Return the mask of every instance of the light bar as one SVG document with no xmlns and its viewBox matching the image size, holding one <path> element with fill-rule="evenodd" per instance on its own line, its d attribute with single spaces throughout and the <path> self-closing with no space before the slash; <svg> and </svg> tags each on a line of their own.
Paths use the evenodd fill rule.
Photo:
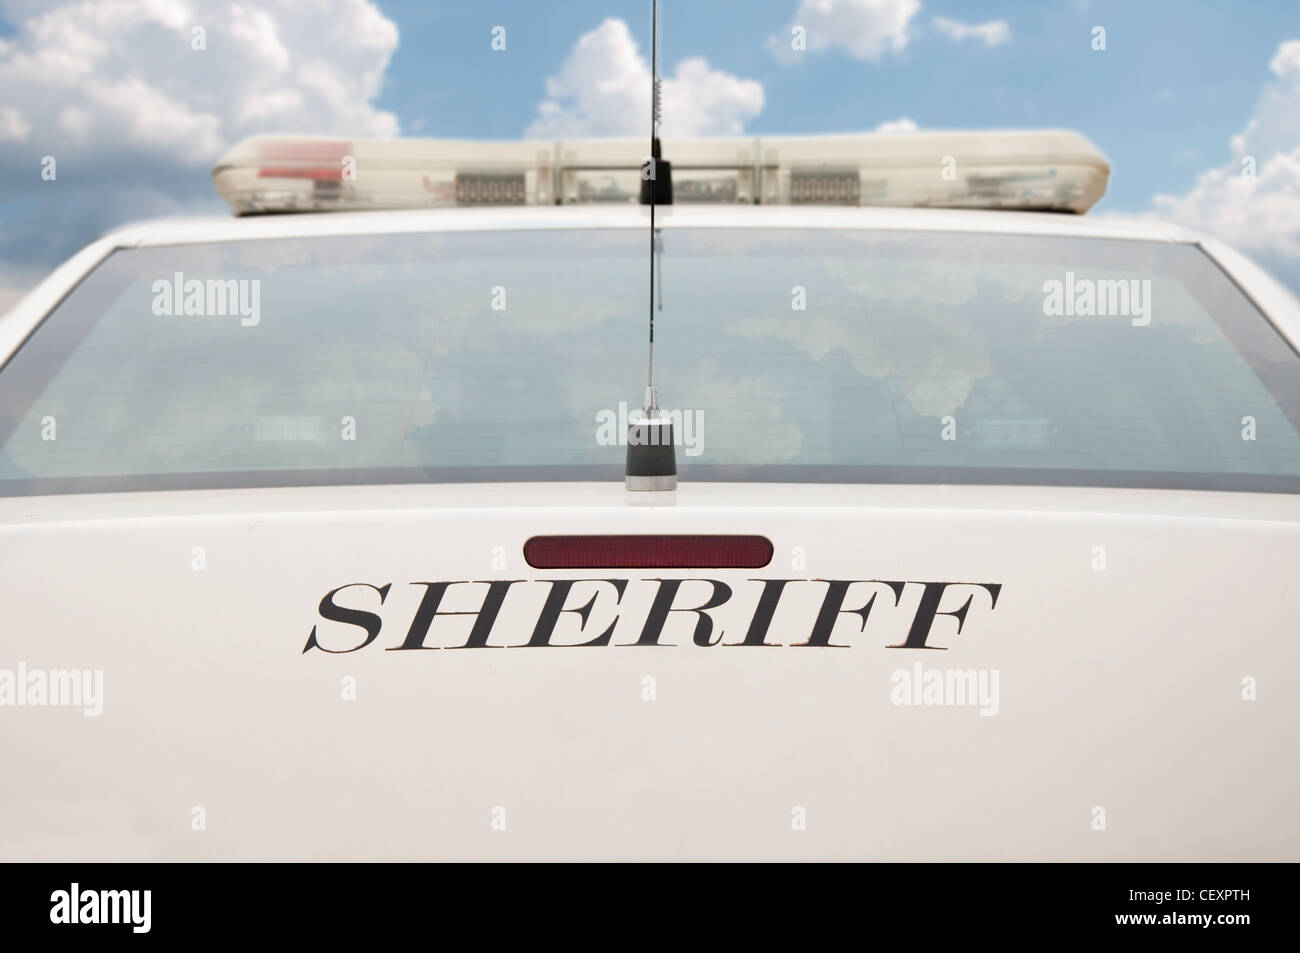
<svg viewBox="0 0 1300 953">
<path fill-rule="evenodd" d="M 1104 195 L 1110 170 L 1108 160 L 1082 134 L 1064 130 L 1028 131 L 873 133 L 816 136 L 663 140 L 663 157 L 672 163 L 674 203 L 879 205 L 1085 212 Z M 496 205 L 637 203 L 646 148 L 644 139 L 535 140 L 514 142 L 422 139 L 360 140 L 280 136 L 248 138 L 231 149 L 212 170 L 216 188 L 237 214 L 348 209 L 385 209 Z"/>
</svg>

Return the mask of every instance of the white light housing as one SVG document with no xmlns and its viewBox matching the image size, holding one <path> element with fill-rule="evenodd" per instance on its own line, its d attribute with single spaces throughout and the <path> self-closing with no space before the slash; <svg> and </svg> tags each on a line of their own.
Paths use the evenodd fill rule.
<svg viewBox="0 0 1300 953">
<path fill-rule="evenodd" d="M 883 133 L 779 137 L 663 140 L 663 158 L 672 163 L 674 203 L 813 204 L 1028 209 L 1085 212 L 1104 195 L 1110 169 L 1107 159 L 1082 135 L 1069 131 L 1025 131 Z M 539 140 L 515 142 L 428 139 L 348 140 L 314 137 L 256 137 L 237 144 L 213 169 L 215 186 L 237 214 L 265 212 L 411 208 L 477 205 L 536 205 L 638 201 L 647 145 L 644 139 Z"/>
<path fill-rule="evenodd" d="M 759 140 L 751 138 L 719 138 L 715 139 L 661 139 L 663 158 L 672 164 L 674 203 L 754 204 L 758 201 L 756 160 Z M 599 202 L 639 202 L 642 166 L 648 156 L 646 139 L 563 140 L 555 144 L 560 185 L 557 191 L 563 204 Z"/>
<path fill-rule="evenodd" d="M 316 137 L 265 137 L 248 138 L 231 149 L 212 170 L 216 188 L 237 214 L 269 212 L 444 207 L 463 205 L 513 205 L 554 204 L 554 143 L 417 139 L 345 140 Z"/>
<path fill-rule="evenodd" d="M 1103 197 L 1111 168 L 1105 157 L 1081 134 L 1066 130 L 1040 131 L 987 131 L 884 133 L 762 138 L 762 204 L 832 204 L 1069 211 L 1083 214 Z"/>
</svg>

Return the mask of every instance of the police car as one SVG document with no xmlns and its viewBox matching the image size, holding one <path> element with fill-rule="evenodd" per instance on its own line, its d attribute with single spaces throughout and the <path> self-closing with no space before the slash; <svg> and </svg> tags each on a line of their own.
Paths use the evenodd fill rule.
<svg viewBox="0 0 1300 953">
<path fill-rule="evenodd" d="M 89 245 L 0 320 L 0 762 L 0 856 L 9 859 L 830 858 L 933 859 L 1296 859 L 1300 599 L 1300 306 L 1279 284 L 1227 246 L 1168 224 L 1090 217 L 1110 167 L 1082 135 L 1048 131 L 663 141 L 673 204 L 643 206 L 644 143 L 629 140 L 504 143 L 258 138 L 233 148 L 213 174 L 235 217 L 129 226 Z M 664 421 L 668 465 L 646 482 L 630 466 L 648 421 Z"/>
</svg>

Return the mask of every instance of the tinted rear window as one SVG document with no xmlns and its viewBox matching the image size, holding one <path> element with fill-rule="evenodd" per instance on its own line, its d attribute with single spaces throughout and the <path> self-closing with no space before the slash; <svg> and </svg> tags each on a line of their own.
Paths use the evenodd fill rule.
<svg viewBox="0 0 1300 953">
<path fill-rule="evenodd" d="M 656 379 L 664 409 L 680 412 L 678 462 L 682 481 L 1022 483 L 1300 491 L 1300 359 L 1215 264 L 1193 246 L 1112 240 L 941 233 L 804 230 L 669 229 L 663 233 L 663 310 L 656 315 Z M 635 230 L 560 230 L 339 237 L 233 242 L 117 251 L 72 292 L 0 371 L 0 494 L 428 481 L 621 480 L 627 407 L 637 408 L 645 381 L 647 235 Z"/>
</svg>

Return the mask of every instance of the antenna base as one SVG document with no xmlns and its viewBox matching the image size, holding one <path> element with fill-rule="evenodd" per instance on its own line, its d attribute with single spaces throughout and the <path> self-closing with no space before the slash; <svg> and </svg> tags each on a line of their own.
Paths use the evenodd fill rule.
<svg viewBox="0 0 1300 953">
<path fill-rule="evenodd" d="M 640 188 L 640 205 L 673 205 L 672 165 L 670 161 L 663 159 L 661 145 L 657 136 L 652 139 L 651 160 L 648 179 L 643 173 Z"/>
<path fill-rule="evenodd" d="M 654 177 L 649 179 L 642 178 L 640 189 L 640 205 L 673 205 L 673 192 L 671 163 L 667 160 L 657 160 L 655 166 Z"/>
<path fill-rule="evenodd" d="M 677 479 L 675 475 L 663 476 L 629 476 L 625 476 L 625 486 L 628 491 L 638 492 L 651 491 L 674 491 L 677 486 Z"/>
<path fill-rule="evenodd" d="M 630 491 L 657 491 L 674 490 L 677 485 L 674 437 L 671 417 L 659 417 L 657 407 L 650 407 L 643 418 L 629 424 L 625 476 L 625 488 Z"/>
</svg>

